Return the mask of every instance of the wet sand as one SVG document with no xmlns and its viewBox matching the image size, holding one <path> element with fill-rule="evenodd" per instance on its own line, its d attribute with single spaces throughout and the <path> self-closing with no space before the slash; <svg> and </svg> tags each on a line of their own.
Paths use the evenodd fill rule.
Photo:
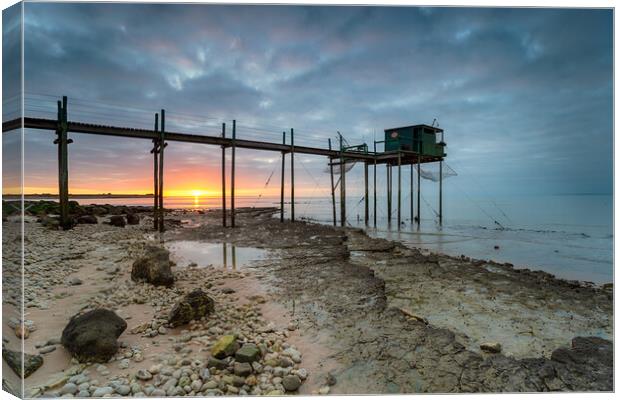
<svg viewBox="0 0 620 400">
<path fill-rule="evenodd" d="M 100 386 L 111 379 L 126 379 L 129 385 L 138 369 L 168 362 L 171 356 L 204 362 L 221 326 L 273 342 L 294 346 L 304 355 L 298 367 L 310 373 L 298 393 L 389 393 L 494 391 L 612 390 L 611 350 L 604 345 L 571 341 L 576 337 L 594 336 L 612 340 L 612 289 L 559 280 L 543 272 L 513 269 L 510 265 L 432 254 L 381 239 L 371 239 L 363 231 L 299 222 L 282 224 L 271 216 L 275 210 L 239 210 L 236 229 L 222 228 L 220 212 L 201 213 L 185 211 L 171 212 L 164 236 L 152 233 L 150 216 L 143 216 L 140 226 L 79 225 L 71 231 L 50 231 L 31 218 L 26 225 L 26 318 L 37 326 L 25 342 L 26 353 L 36 354 L 45 342 L 58 337 L 71 316 L 84 309 L 107 307 L 126 319 L 129 328 L 119 338 L 123 346 L 117 360 L 102 366 L 76 364 L 62 346 L 43 356 L 45 364 L 25 381 L 27 395 L 54 394 L 69 378 L 83 370 Z M 162 320 L 173 302 L 194 287 L 203 287 L 216 299 L 216 312 L 210 324 L 168 329 L 164 334 L 148 337 L 134 328 Z M 172 289 L 153 289 L 130 282 L 131 265 L 147 243 L 159 243 L 171 250 L 176 282 Z M 3 321 L 5 346 L 19 347 L 19 340 Z M 480 344 L 498 341 L 503 351 L 497 355 L 480 350 Z M 18 223 L 8 220 L 3 241 L 15 240 L 9 229 Z M 81 285 L 70 284 L 71 278 L 79 278 Z M 127 358 L 129 367 L 120 366 Z"/>
</svg>

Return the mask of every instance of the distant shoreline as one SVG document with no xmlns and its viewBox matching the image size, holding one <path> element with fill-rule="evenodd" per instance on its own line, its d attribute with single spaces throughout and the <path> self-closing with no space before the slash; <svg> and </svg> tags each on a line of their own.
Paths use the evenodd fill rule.
<svg viewBox="0 0 620 400">
<path fill-rule="evenodd" d="M 70 194 L 68 198 L 77 199 L 100 198 L 152 198 L 154 194 Z M 57 199 L 59 195 L 55 194 L 23 194 L 24 198 L 29 199 L 35 199 L 44 198 Z M 20 199 L 22 195 L 16 194 L 2 195 L 2 199 Z"/>
</svg>

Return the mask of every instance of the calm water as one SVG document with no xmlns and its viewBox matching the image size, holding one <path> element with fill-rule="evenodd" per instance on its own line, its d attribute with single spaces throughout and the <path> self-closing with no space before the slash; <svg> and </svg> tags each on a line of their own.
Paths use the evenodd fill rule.
<svg viewBox="0 0 620 400">
<path fill-rule="evenodd" d="M 437 198 L 423 197 L 422 210 L 422 223 L 419 231 L 410 222 L 408 196 L 402 200 L 402 218 L 404 222 L 398 231 L 396 220 L 396 200 L 394 199 L 392 225 L 388 227 L 385 197 L 377 197 L 377 228 L 373 229 L 372 198 L 370 205 L 370 235 L 400 240 L 405 243 L 458 256 L 462 254 L 473 257 L 513 263 L 517 267 L 545 270 L 560 277 L 602 283 L 613 281 L 613 196 L 604 195 L 513 196 L 509 198 L 497 198 L 492 201 L 460 196 L 449 196 L 444 200 L 444 224 L 439 227 L 434 208 Z M 307 218 L 324 223 L 332 223 L 331 199 L 327 197 L 296 198 L 296 218 Z M 207 209 L 220 206 L 220 198 L 171 197 L 164 200 L 167 208 Z M 347 200 L 347 220 L 350 225 L 363 227 L 364 202 L 359 197 Z M 279 198 L 238 197 L 236 201 L 238 207 L 255 206 L 279 206 Z M 77 200 L 83 203 L 94 203 L 151 205 L 153 200 L 146 198 L 133 199 L 95 199 Z M 288 215 L 289 204 L 284 206 Z"/>
</svg>

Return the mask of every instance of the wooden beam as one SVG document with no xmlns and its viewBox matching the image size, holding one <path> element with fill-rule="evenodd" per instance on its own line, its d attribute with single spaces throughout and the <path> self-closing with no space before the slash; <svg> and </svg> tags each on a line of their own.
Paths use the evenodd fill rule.
<svg viewBox="0 0 620 400">
<path fill-rule="evenodd" d="M 373 186 L 373 222 L 375 229 L 377 225 L 377 161 L 375 157 L 373 161 L 374 163 L 374 170 L 373 177 L 374 181 Z M 374 143 L 374 152 L 376 155 L 376 140 Z"/>
<path fill-rule="evenodd" d="M 331 190 L 332 206 L 333 226 L 336 226 L 337 222 L 336 215 L 335 191 L 334 182 L 334 177 L 333 164 L 331 158 L 329 163 L 330 169 L 330 178 L 331 184 L 330 186 Z M 332 150 L 331 138 L 328 138 L 328 144 L 329 150 Z"/>
<path fill-rule="evenodd" d="M 386 178 L 387 185 L 386 183 L 387 195 L 387 212 L 388 226 L 391 226 L 392 203 L 391 200 L 391 168 L 390 164 L 386 164 L 387 180 Z"/>
<path fill-rule="evenodd" d="M 163 199 L 164 183 L 164 150 L 166 146 L 165 139 L 165 110 L 161 109 L 161 126 L 159 144 L 160 142 L 159 151 L 159 190 L 158 195 L 159 201 L 158 203 L 159 229 L 160 233 L 165 231 L 164 220 L 164 203 Z"/>
<path fill-rule="evenodd" d="M 365 160 L 364 163 L 364 180 L 365 192 L 364 196 L 365 206 L 365 215 L 364 213 L 365 221 L 365 226 L 368 226 L 369 220 L 369 201 L 368 194 L 369 196 L 368 181 L 368 164 Z"/>
<path fill-rule="evenodd" d="M 419 230 L 421 221 L 420 218 L 420 199 L 421 195 L 420 180 L 421 173 L 420 172 L 420 164 L 419 159 L 420 161 L 420 156 L 418 153 L 417 174 L 417 214 L 416 221 L 417 219 L 418 228 Z"/>
<path fill-rule="evenodd" d="M 281 165 L 281 177 L 280 200 L 280 222 L 283 223 L 284 221 L 284 203 L 285 181 L 285 152 L 281 152 L 281 158 L 282 156 Z M 284 145 L 286 141 L 286 132 L 282 132 L 282 144 Z"/>
<path fill-rule="evenodd" d="M 56 142 L 58 145 L 58 167 L 59 189 L 60 226 L 65 230 L 70 229 L 72 225 L 69 215 L 68 163 L 68 144 L 72 142 L 68 138 L 67 111 L 67 97 L 63 96 L 62 101 L 57 101 L 58 113 L 58 118 L 56 131 L 58 136 Z"/>
<path fill-rule="evenodd" d="M 295 187 L 294 178 L 294 156 L 295 152 L 294 139 L 294 130 L 292 127 L 290 131 L 291 139 L 291 221 L 295 221 L 295 198 L 294 191 Z"/>
<path fill-rule="evenodd" d="M 222 202 L 222 226 L 225 227 L 227 226 L 227 221 L 226 198 L 226 146 L 222 145 L 221 148 L 222 152 L 221 159 L 221 180 Z M 226 134 L 226 124 L 222 122 L 222 138 L 225 138 Z"/>
<path fill-rule="evenodd" d="M 231 227 L 235 228 L 235 170 L 236 164 L 235 166 L 236 160 L 236 120 L 233 120 L 232 131 L 232 149 L 231 172 Z"/>
<path fill-rule="evenodd" d="M 414 184 L 413 180 L 414 174 L 414 169 L 413 164 L 410 164 L 410 218 L 412 226 L 415 220 L 414 209 L 414 195 L 413 190 Z"/>
<path fill-rule="evenodd" d="M 397 216 L 398 230 L 402 229 L 401 228 L 401 156 L 399 152 L 398 159 L 398 186 L 397 184 L 398 190 L 398 203 Z"/>
<path fill-rule="evenodd" d="M 153 208 L 153 216 L 154 230 L 157 231 L 159 226 L 158 216 L 159 204 L 159 192 L 158 165 L 159 143 L 158 139 L 153 139 L 153 148 L 150 153 L 153 153 L 153 165 L 154 169 L 153 178 L 154 187 L 153 196 L 154 203 Z M 159 132 L 159 115 L 157 112 L 155 115 L 154 132 Z"/>
<path fill-rule="evenodd" d="M 341 227 L 346 227 L 346 183 L 345 174 L 346 176 L 345 165 L 344 152 L 342 151 L 343 147 L 343 136 L 339 133 L 340 157 L 340 203 L 341 213 L 340 217 L 341 223 Z"/>
<path fill-rule="evenodd" d="M 442 181 L 443 177 L 442 170 L 442 161 L 440 161 L 439 164 L 439 224 L 441 227 L 442 223 L 442 214 L 443 216 L 442 209 L 443 200 L 442 197 Z"/>
</svg>

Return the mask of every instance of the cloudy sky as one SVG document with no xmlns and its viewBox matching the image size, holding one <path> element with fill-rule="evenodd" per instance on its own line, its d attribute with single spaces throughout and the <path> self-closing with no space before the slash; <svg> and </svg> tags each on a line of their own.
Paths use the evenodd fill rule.
<svg viewBox="0 0 620 400">
<path fill-rule="evenodd" d="M 25 85 L 27 114 L 53 117 L 56 97 L 69 96 L 69 119 L 151 128 L 154 112 L 166 108 L 170 130 L 217 135 L 221 122 L 239 121 L 239 137 L 281 141 L 281 131 L 296 128 L 296 143 L 323 147 L 339 130 L 351 144 L 381 140 L 383 129 L 415 123 L 431 123 L 435 117 L 445 132 L 449 165 L 460 175 L 452 179 L 473 192 L 481 190 L 491 193 L 612 193 L 612 49 L 613 20 L 611 10 L 435 8 L 81 4 L 25 3 Z M 152 167 L 149 141 L 73 135 L 75 143 L 70 146 L 70 191 L 75 192 L 151 192 Z M 219 188 L 219 149 L 172 143 L 166 154 L 167 187 L 172 195 L 195 189 L 216 193 Z M 50 132 L 26 132 L 26 186 L 29 191 L 56 191 L 56 156 Z M 279 154 L 242 150 L 238 151 L 240 193 L 260 192 L 272 170 L 278 177 Z M 297 171 L 301 194 L 323 194 L 329 187 L 324 158 L 299 157 Z M 11 73 L 3 74 L 4 118 L 11 116 Z M 6 57 L 19 49 L 4 39 L 4 69 L 11 70 Z M 8 24 L 5 12 L 4 38 L 19 30 L 17 24 Z M 352 173 L 352 183 L 361 176 L 360 168 Z M 278 191 L 273 181 L 268 189 Z"/>
</svg>

